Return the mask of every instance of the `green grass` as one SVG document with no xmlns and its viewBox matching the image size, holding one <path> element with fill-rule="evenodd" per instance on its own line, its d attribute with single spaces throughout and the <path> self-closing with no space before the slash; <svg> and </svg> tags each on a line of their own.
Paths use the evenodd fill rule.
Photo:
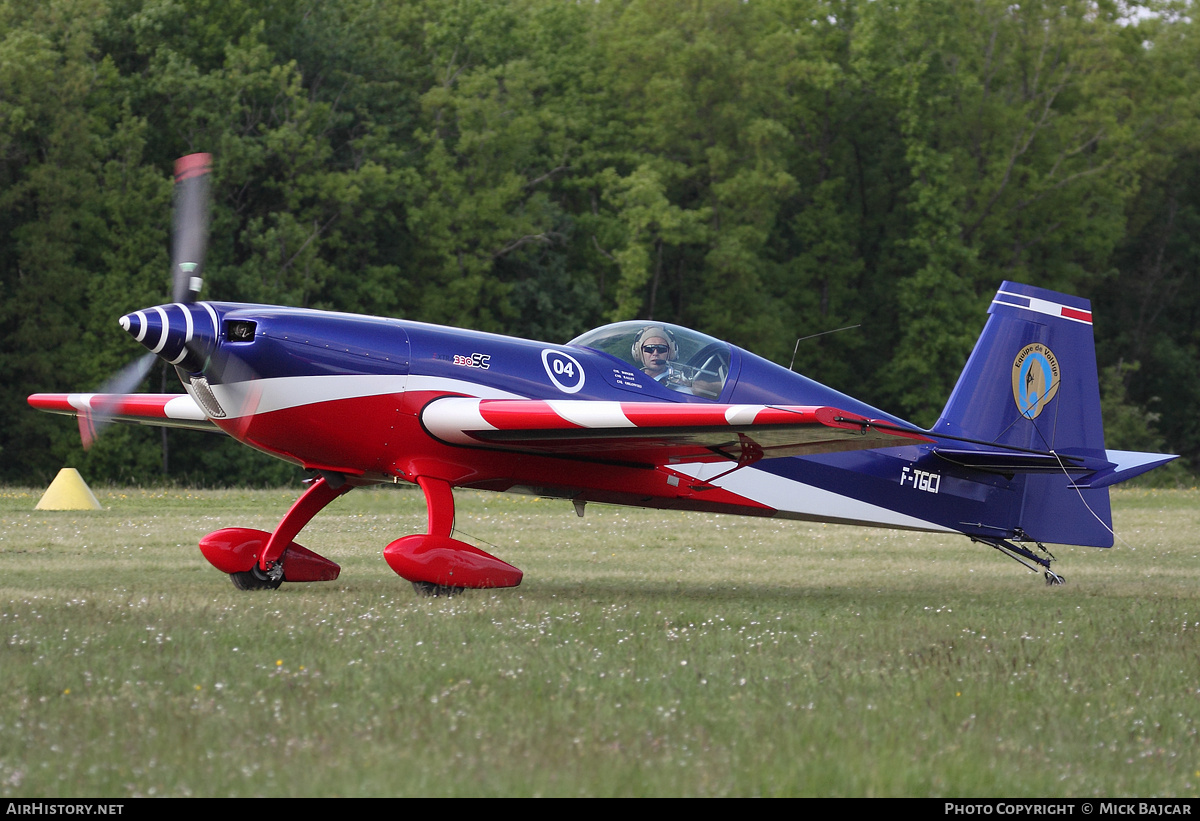
<svg viewBox="0 0 1200 821">
<path fill-rule="evenodd" d="M 685 796 L 1195 796 L 1200 789 L 1200 492 L 1138 490 L 1114 493 L 1117 549 L 1055 548 L 1067 586 L 1052 589 L 1014 562 L 966 539 L 766 520 L 590 507 L 582 520 L 563 501 L 460 492 L 458 531 L 527 573 L 518 590 L 470 593 L 454 599 L 420 599 L 380 556 L 387 542 L 425 527 L 423 499 L 411 490 L 354 491 L 317 517 L 298 540 L 343 565 L 339 581 L 241 593 L 205 562 L 194 545 L 205 532 L 233 524 L 271 529 L 295 498 L 292 491 L 96 490 L 104 510 L 86 513 L 33 511 L 39 492 L 0 488 L 0 797 L 496 795 Z"/>
</svg>

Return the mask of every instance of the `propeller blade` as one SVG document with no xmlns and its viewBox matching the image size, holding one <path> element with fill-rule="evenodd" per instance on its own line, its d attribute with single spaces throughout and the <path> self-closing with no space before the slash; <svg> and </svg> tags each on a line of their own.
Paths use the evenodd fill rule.
<svg viewBox="0 0 1200 821">
<path fill-rule="evenodd" d="M 172 300 L 176 303 L 191 303 L 195 301 L 202 287 L 203 266 L 209 230 L 211 154 L 198 153 L 182 157 L 176 161 L 173 221 L 172 264 Z M 130 393 L 140 385 L 158 357 L 150 352 L 124 368 L 104 384 L 89 404 L 89 409 L 77 413 L 82 443 L 86 451 L 91 447 L 112 418 L 112 410 L 121 396 Z"/>
<path fill-rule="evenodd" d="M 179 158 L 175 166 L 175 197 L 172 257 L 172 301 L 180 303 L 190 303 L 196 299 L 202 287 L 203 265 L 209 231 L 209 189 L 212 166 L 211 154 L 198 153 Z"/>
<path fill-rule="evenodd" d="M 99 395 L 90 402 L 90 410 L 80 411 L 77 415 L 82 443 L 85 450 L 90 449 L 104 428 L 111 422 L 113 409 L 122 395 L 132 393 L 146 377 L 157 358 L 156 354 L 148 353 L 125 367 L 106 382 L 96 391 Z"/>
</svg>

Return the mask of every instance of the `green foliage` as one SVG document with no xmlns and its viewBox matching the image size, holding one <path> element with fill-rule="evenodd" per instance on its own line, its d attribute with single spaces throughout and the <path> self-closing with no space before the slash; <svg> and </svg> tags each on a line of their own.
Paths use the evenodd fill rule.
<svg viewBox="0 0 1200 821">
<path fill-rule="evenodd" d="M 1126 383 L 1129 376 L 1136 375 L 1140 368 L 1140 363 L 1119 363 L 1102 371 L 1100 382 L 1106 446 L 1113 449 L 1148 452 L 1161 452 L 1164 446 L 1162 438 L 1155 428 L 1162 415 L 1129 402 Z"/>
<path fill-rule="evenodd" d="M 563 340 L 607 319 L 640 316 L 683 322 L 785 363 L 793 356 L 807 374 L 924 424 L 941 408 L 979 328 L 986 300 L 1004 278 L 1092 296 L 1102 366 L 1139 361 L 1124 404 L 1154 409 L 1166 447 L 1200 463 L 1197 266 L 1200 93 L 1197 24 L 1168 3 L 808 0 L 564 3 L 554 0 L 412 0 L 404 3 L 217 0 L 62 0 L 41 5 L 0 0 L 0 392 L 2 477 L 51 472 L 80 454 L 72 426 L 28 411 L 23 398 L 32 391 L 90 389 L 137 355 L 114 324 L 116 316 L 164 299 L 171 161 L 202 149 L 215 155 L 215 208 L 205 296 L 385 314 Z M 88 457 L 101 475 L 116 478 L 163 463 L 160 436 L 122 440 L 135 454 Z M 170 473 L 208 483 L 237 481 L 236 471 L 180 444 Z M 797 338 L 852 325 L 860 329 L 796 343 Z"/>
<path fill-rule="evenodd" d="M 1141 367 L 1137 362 L 1129 363 L 1119 362 L 1100 373 L 1101 407 L 1105 433 L 1105 444 L 1108 449 L 1147 452 L 1169 452 L 1165 440 L 1157 428 L 1163 416 L 1150 408 L 1160 405 L 1158 397 L 1151 397 L 1145 405 L 1138 404 L 1129 398 L 1128 384 L 1136 379 Z M 1195 481 L 1189 475 L 1191 467 L 1186 458 L 1177 460 L 1133 480 L 1135 487 L 1190 487 Z"/>
</svg>

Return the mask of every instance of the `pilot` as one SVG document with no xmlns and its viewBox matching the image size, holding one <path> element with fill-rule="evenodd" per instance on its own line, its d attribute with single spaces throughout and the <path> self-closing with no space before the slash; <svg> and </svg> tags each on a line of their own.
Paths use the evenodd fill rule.
<svg viewBox="0 0 1200 821">
<path fill-rule="evenodd" d="M 636 335 L 632 347 L 634 360 L 646 374 L 669 389 L 690 394 L 692 390 L 679 372 L 671 368 L 669 363 L 676 359 L 677 347 L 674 336 L 668 329 L 660 325 L 651 325 L 644 328 Z"/>
</svg>

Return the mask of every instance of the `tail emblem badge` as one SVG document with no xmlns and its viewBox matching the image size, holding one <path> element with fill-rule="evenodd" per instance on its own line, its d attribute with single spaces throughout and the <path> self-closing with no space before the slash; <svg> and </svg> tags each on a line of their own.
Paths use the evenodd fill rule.
<svg viewBox="0 0 1200 821">
<path fill-rule="evenodd" d="M 1023 347 L 1014 360 L 1012 374 L 1013 395 L 1018 409 L 1022 416 L 1032 420 L 1040 415 L 1057 393 L 1060 382 L 1060 369 L 1056 358 L 1051 350 L 1040 343 L 1034 343 Z"/>
</svg>

